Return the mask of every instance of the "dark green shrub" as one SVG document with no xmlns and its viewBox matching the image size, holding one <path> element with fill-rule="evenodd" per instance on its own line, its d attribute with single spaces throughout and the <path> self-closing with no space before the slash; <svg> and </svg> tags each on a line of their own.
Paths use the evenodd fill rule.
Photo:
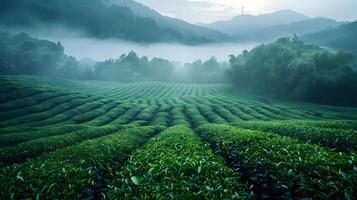
<svg viewBox="0 0 357 200">
<path fill-rule="evenodd" d="M 253 189 L 258 197 L 263 198 L 273 198 L 292 199 L 301 198 L 324 199 L 338 199 L 351 198 L 357 196 L 357 174 L 356 170 L 357 164 L 355 154 L 347 155 L 327 150 L 316 145 L 304 144 L 300 144 L 295 140 L 270 133 L 266 133 L 241 129 L 225 125 L 204 125 L 197 130 L 199 136 L 204 140 L 210 143 L 215 151 L 220 154 L 233 166 L 244 175 L 243 177 L 248 183 L 253 185 Z"/>
</svg>

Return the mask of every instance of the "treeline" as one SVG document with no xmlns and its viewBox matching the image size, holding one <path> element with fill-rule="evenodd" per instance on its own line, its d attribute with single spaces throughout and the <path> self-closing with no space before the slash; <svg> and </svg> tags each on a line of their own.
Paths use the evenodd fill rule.
<svg viewBox="0 0 357 200">
<path fill-rule="evenodd" d="M 129 52 L 131 53 L 121 55 L 118 59 L 112 59 L 101 62 L 97 62 L 94 68 L 93 76 L 95 79 L 126 82 L 145 81 L 183 82 L 188 83 L 218 83 L 227 81 L 227 77 L 225 75 L 225 71 L 228 67 L 228 63 L 219 63 L 216 58 L 213 57 L 205 62 L 200 60 L 198 60 L 192 63 L 187 63 L 183 65 L 181 63 L 173 62 L 160 58 L 154 58 L 150 59 L 146 56 L 140 57 L 134 52 Z"/>
<path fill-rule="evenodd" d="M 64 54 L 64 47 L 59 42 L 55 43 L 45 40 L 41 40 L 33 38 L 24 33 L 21 33 L 16 35 L 12 35 L 6 32 L 0 32 L 0 74 L 5 75 L 37 75 L 54 76 L 67 78 L 85 79 L 91 77 L 91 69 L 80 64 L 75 58 Z"/>
<path fill-rule="evenodd" d="M 351 68 L 350 63 L 353 58 L 352 54 L 339 52 L 340 53 L 332 53 L 324 49 L 314 45 L 306 45 L 295 37 L 293 38 L 283 38 L 274 43 L 265 45 L 260 45 L 249 52 L 245 51 L 240 55 L 230 57 L 231 68 L 227 72 L 228 75 L 238 88 L 251 92 L 263 95 L 268 95 L 283 98 L 288 98 L 296 100 L 335 105 L 357 105 L 357 73 Z"/>
<path fill-rule="evenodd" d="M 55 43 L 45 40 L 40 40 L 23 33 L 12 35 L 6 32 L 0 32 L 0 74 L 5 75 L 36 75 L 53 76 L 72 79 L 89 79 L 109 81 L 134 82 L 135 81 L 155 81 L 176 82 L 199 83 L 215 83 L 224 81 L 226 79 L 224 72 L 228 65 L 227 63 L 220 63 L 214 57 L 205 62 L 199 60 L 192 63 L 182 64 L 159 58 L 140 57 L 134 52 L 122 55 L 118 58 L 95 63 L 94 65 L 89 66 L 80 62 L 73 57 L 64 54 L 64 48 L 59 42 Z"/>
</svg>

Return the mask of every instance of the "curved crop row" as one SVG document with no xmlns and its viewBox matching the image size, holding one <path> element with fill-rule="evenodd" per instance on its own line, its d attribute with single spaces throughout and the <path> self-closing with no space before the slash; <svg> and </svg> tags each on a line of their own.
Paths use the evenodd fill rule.
<svg viewBox="0 0 357 200">
<path fill-rule="evenodd" d="M 68 94 L 56 97 L 35 105 L 31 104 L 30 106 L 16 109 L 8 110 L 10 111 L 2 112 L 0 115 L 0 120 L 2 121 L 11 119 L 23 116 L 42 112 L 51 110 L 52 108 L 68 102 L 74 99 L 85 98 L 89 97 L 86 95 L 79 95 L 71 93 L 68 93 Z"/>
<path fill-rule="evenodd" d="M 241 129 L 225 125 L 207 125 L 200 127 L 197 131 L 199 136 L 206 141 L 211 143 L 216 152 L 220 153 L 230 163 L 239 171 L 244 174 L 243 178 L 253 185 L 253 189 L 258 197 L 263 198 L 268 198 L 297 199 L 301 198 L 324 199 L 336 199 L 351 198 L 357 196 L 357 175 L 356 171 L 357 167 L 356 156 L 353 154 L 349 156 L 324 149 L 316 145 L 305 144 L 301 144 L 292 139 L 273 134 Z"/>
<path fill-rule="evenodd" d="M 212 153 L 208 146 L 201 142 L 191 129 L 183 126 L 175 126 L 167 129 L 157 136 L 149 141 L 146 145 L 134 152 L 127 164 L 120 171 L 116 173 L 116 177 L 112 184 L 111 188 L 106 196 L 110 199 L 222 199 L 227 198 L 232 199 L 249 197 L 249 193 L 244 184 L 239 181 L 239 176 L 231 169 L 226 166 L 223 160 Z"/>
<path fill-rule="evenodd" d="M 79 125 L 74 126 L 72 125 L 67 125 L 69 126 L 64 126 L 60 128 L 57 127 L 43 128 L 39 130 L 33 130 L 22 132 L 11 133 L 5 134 L 0 134 L 0 148 L 2 148 L 6 146 L 10 146 L 19 144 L 23 142 L 51 136 L 59 135 L 70 132 L 74 131 L 78 131 L 80 130 L 89 128 L 90 127 Z"/>
<path fill-rule="evenodd" d="M 183 125 L 189 127 L 191 126 L 189 121 L 187 119 L 184 113 L 184 106 L 180 105 L 175 105 L 177 106 L 173 106 L 173 108 L 170 112 L 171 118 L 171 124 L 169 124 L 175 126 L 179 125 Z"/>
<path fill-rule="evenodd" d="M 35 199 L 99 199 L 101 191 L 105 189 L 110 177 L 112 177 L 116 169 L 120 167 L 129 156 L 132 150 L 145 143 L 148 139 L 161 130 L 161 128 L 147 127 L 126 129 L 108 136 L 92 140 L 89 140 L 77 145 L 58 150 L 22 164 L 9 166 L 5 168 L 0 169 L 0 199 L 24 199 L 28 198 Z"/>
<path fill-rule="evenodd" d="M 184 111 L 187 117 L 190 121 L 193 126 L 193 127 L 197 127 L 204 124 L 208 123 L 207 119 L 202 115 L 201 115 L 200 111 L 196 108 L 197 107 L 189 104 L 186 104 L 185 107 Z"/>
<path fill-rule="evenodd" d="M 197 106 L 201 114 L 211 123 L 215 123 L 219 124 L 223 123 L 221 124 L 227 123 L 225 119 L 224 119 L 220 116 L 214 112 L 213 111 L 209 106 L 201 105 L 199 105 Z"/>
<path fill-rule="evenodd" d="M 76 122 L 78 124 L 84 123 L 92 120 L 107 112 L 111 109 L 118 105 L 118 103 L 113 101 L 109 102 L 106 102 L 101 106 L 96 109 L 91 110 L 82 114 L 76 116 L 71 119 Z"/>
<path fill-rule="evenodd" d="M 357 150 L 357 131 L 351 130 L 334 129 L 328 128 L 323 128 L 312 126 L 314 124 L 318 124 L 317 122 L 310 124 L 306 123 L 305 126 L 303 123 L 295 124 L 295 121 L 289 122 L 282 122 L 278 121 L 272 122 L 257 122 L 254 121 L 250 122 L 246 122 L 234 123 L 235 126 L 242 128 L 255 130 L 259 130 L 265 132 L 272 132 L 279 135 L 291 137 L 303 142 L 309 142 L 313 143 L 318 144 L 325 147 L 337 149 L 338 151 L 342 151 Z"/>
<path fill-rule="evenodd" d="M 19 144 L 15 146 L 7 147 L 0 149 L 0 166 L 9 165 L 9 164 L 25 162 L 28 158 L 34 158 L 44 153 L 56 150 L 57 149 L 73 145 L 81 142 L 85 140 L 91 139 L 104 136 L 127 127 L 123 126 L 103 126 L 105 127 L 93 128 L 85 129 L 67 133 L 60 135 L 43 138 L 29 141 Z"/>
</svg>

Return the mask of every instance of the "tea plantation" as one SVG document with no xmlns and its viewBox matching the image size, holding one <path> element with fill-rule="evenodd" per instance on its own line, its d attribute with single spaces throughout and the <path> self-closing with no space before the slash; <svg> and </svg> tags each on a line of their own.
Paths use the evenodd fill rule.
<svg viewBox="0 0 357 200">
<path fill-rule="evenodd" d="M 182 84 L 154 82 L 124 83 L 89 81 L 70 81 L 43 77 L 25 76 L 0 76 L 0 199 L 357 199 L 357 108 L 338 107 L 278 101 L 245 95 L 228 85 L 220 84 Z"/>
</svg>

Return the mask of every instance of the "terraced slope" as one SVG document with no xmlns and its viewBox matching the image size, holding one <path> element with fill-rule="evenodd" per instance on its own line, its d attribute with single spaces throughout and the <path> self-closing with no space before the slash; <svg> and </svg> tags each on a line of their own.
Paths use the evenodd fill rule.
<svg viewBox="0 0 357 200">
<path fill-rule="evenodd" d="M 0 77 L 1 90 L 0 103 L 0 127 L 8 129 L 19 129 L 29 127 L 37 127 L 65 125 L 75 125 L 79 124 L 91 126 L 120 125 L 132 124 L 137 125 L 162 125 L 166 126 L 181 125 L 196 127 L 205 123 L 231 123 L 240 121 L 261 120 L 266 121 L 296 119 L 357 119 L 357 109 L 341 108 L 313 105 L 301 105 L 272 102 L 264 102 L 257 99 L 240 94 L 227 85 L 203 85 L 175 84 L 154 82 L 136 83 L 118 83 L 89 81 L 85 82 L 77 82 L 25 76 L 21 77 Z"/>
<path fill-rule="evenodd" d="M 133 199 L 258 199 L 266 198 L 287 199 L 301 198 L 324 199 L 354 199 L 357 195 L 357 166 L 356 162 L 357 136 L 357 109 L 316 105 L 268 101 L 241 94 L 227 85 L 205 85 L 175 84 L 154 82 L 132 83 L 119 83 L 88 81 L 69 81 L 44 77 L 20 76 L 0 76 L 0 199 L 114 199 L 118 198 Z"/>
</svg>

